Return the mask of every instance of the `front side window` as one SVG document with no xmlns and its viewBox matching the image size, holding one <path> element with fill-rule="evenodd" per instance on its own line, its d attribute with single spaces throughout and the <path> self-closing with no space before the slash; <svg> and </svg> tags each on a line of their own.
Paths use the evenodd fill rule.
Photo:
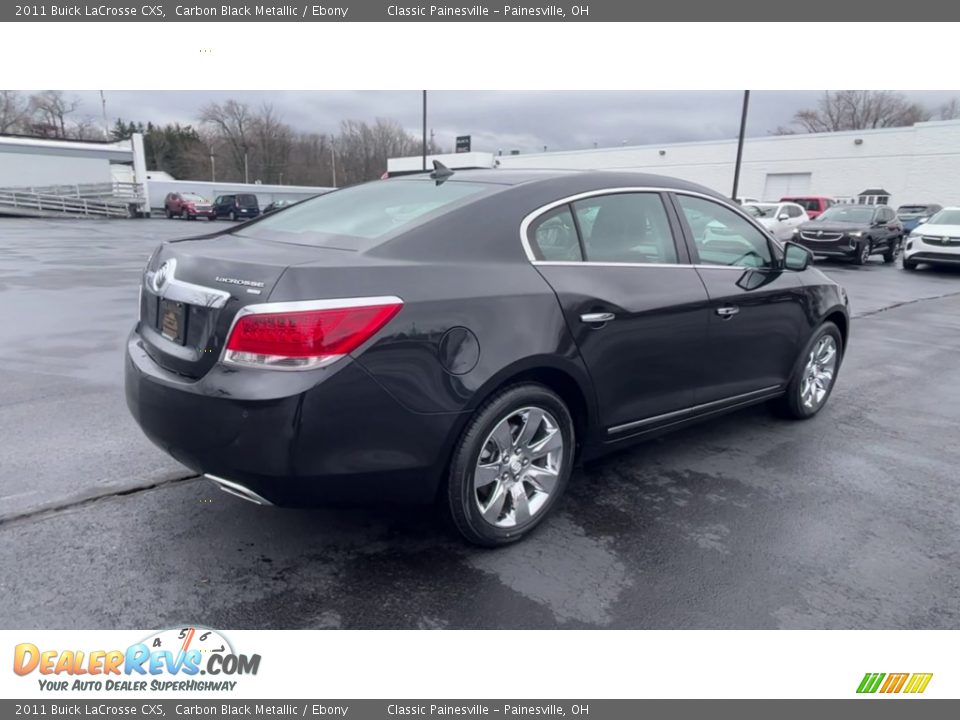
<svg viewBox="0 0 960 720">
<path fill-rule="evenodd" d="M 577 262 L 583 260 L 574 220 L 568 205 L 564 205 L 548 212 L 536 219 L 530 228 L 528 234 L 535 257 L 539 260 L 554 262 Z"/>
<path fill-rule="evenodd" d="M 598 262 L 646 264 L 677 264 L 677 254 L 673 236 L 662 200 L 657 193 L 619 193 L 588 198 L 572 203 L 582 238 L 587 262 Z"/>
<path fill-rule="evenodd" d="M 768 240 L 764 234 L 738 213 L 716 202 L 688 195 L 677 195 L 677 199 L 691 229 L 701 264 L 713 265 L 755 267 L 772 267 L 772 256 Z"/>
<path fill-rule="evenodd" d="M 795 205 L 786 205 L 786 211 L 789 217 L 793 218 L 800 217 L 802 214 L 803 210 L 799 207 Z"/>
</svg>

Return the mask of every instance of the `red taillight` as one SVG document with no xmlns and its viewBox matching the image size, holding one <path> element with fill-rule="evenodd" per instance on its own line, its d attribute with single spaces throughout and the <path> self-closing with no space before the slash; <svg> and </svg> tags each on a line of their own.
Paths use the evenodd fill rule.
<svg viewBox="0 0 960 720">
<path fill-rule="evenodd" d="M 282 369 L 302 369 L 323 366 L 353 351 L 370 338 L 397 314 L 402 307 L 402 302 L 398 297 L 329 301 L 277 303 L 249 306 L 236 322 L 227 341 L 225 359 L 231 363 Z"/>
</svg>

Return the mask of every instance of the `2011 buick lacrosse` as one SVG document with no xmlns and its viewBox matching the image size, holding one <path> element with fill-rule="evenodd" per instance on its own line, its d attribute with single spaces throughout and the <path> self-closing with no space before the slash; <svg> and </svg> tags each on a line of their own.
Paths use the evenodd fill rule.
<svg viewBox="0 0 960 720">
<path fill-rule="evenodd" d="M 172 456 L 233 494 L 255 502 L 288 505 L 360 499 L 423 501 L 440 499 L 466 540 L 490 546 L 518 540 L 544 520 L 559 500 L 575 463 L 691 422 L 767 400 L 792 418 L 808 418 L 821 410 L 831 393 L 847 342 L 849 321 L 846 292 L 810 265 L 810 252 L 795 243 L 780 244 L 749 216 L 714 191 L 682 181 L 637 173 L 481 170 L 452 172 L 439 165 L 433 173 L 378 181 L 329 193 L 218 234 L 163 243 L 152 255 L 142 277 L 139 320 L 126 347 L 126 395 L 130 410 L 146 434 Z"/>
</svg>

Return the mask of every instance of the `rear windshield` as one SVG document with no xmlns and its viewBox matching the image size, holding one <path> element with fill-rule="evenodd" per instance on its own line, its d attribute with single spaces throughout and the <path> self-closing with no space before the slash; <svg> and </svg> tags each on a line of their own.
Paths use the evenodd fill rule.
<svg viewBox="0 0 960 720">
<path fill-rule="evenodd" d="M 820 202 L 818 199 L 798 198 L 785 198 L 784 201 L 797 204 L 804 208 L 804 210 L 820 210 Z"/>
<path fill-rule="evenodd" d="M 203 203 L 208 201 L 204 198 L 198 194 L 188 193 L 183 193 L 182 198 L 187 201 Z"/>
<path fill-rule="evenodd" d="M 257 206 L 257 199 L 255 195 L 249 194 L 242 194 L 237 196 L 236 202 L 238 206 L 246 207 L 250 207 Z"/>
<path fill-rule="evenodd" d="M 874 215 L 874 209 L 868 207 L 846 206 L 837 205 L 830 208 L 825 211 L 817 217 L 817 221 L 828 221 L 843 222 L 863 224 L 872 222 Z"/>
<path fill-rule="evenodd" d="M 920 205 L 912 205 L 908 206 L 902 206 L 897 209 L 897 214 L 915 214 L 928 212 L 930 206 Z"/>
<path fill-rule="evenodd" d="M 465 182 L 444 182 L 439 185 L 432 181 L 393 180 L 389 181 L 376 181 L 329 193 L 297 204 L 281 214 L 271 215 L 243 230 L 245 236 L 271 238 L 321 245 L 342 245 L 343 238 L 376 239 L 426 220 L 435 218 L 482 194 L 492 192 L 496 186 Z M 341 239 L 336 243 L 329 242 L 333 236 Z M 362 243 L 348 243 L 348 247 L 356 247 Z"/>
</svg>

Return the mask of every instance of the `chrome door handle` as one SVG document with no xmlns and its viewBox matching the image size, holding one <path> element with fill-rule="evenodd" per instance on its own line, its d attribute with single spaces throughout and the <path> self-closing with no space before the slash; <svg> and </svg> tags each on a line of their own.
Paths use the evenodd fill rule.
<svg viewBox="0 0 960 720">
<path fill-rule="evenodd" d="M 615 319 L 615 314 L 606 312 L 607 313 L 589 313 L 580 315 L 580 320 L 585 323 L 589 323 L 593 324 L 600 323 L 605 323 Z"/>
<path fill-rule="evenodd" d="M 739 313 L 739 307 L 735 306 L 726 306 L 715 309 L 717 315 L 723 318 L 729 318 Z"/>
</svg>

